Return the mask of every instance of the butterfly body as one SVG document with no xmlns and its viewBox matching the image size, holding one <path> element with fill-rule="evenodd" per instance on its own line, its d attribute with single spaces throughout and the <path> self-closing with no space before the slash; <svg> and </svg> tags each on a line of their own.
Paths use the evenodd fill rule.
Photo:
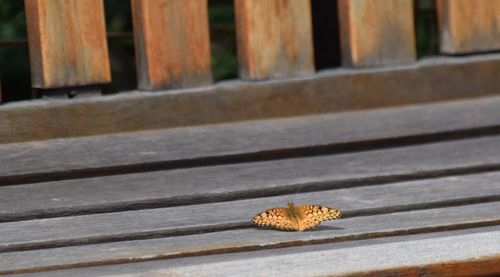
<svg viewBox="0 0 500 277">
<path fill-rule="evenodd" d="M 315 205 L 305 205 L 295 206 L 293 202 L 289 202 L 287 208 L 275 208 L 269 209 L 257 215 L 253 219 L 253 223 L 259 226 L 270 226 L 280 230 L 285 230 L 302 231 L 314 228 L 319 225 L 322 221 L 336 219 L 341 216 L 341 211 L 327 207 Z"/>
</svg>

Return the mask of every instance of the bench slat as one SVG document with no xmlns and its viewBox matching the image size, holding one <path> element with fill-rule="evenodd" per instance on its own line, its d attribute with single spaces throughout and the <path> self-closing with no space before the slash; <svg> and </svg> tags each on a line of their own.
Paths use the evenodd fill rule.
<svg viewBox="0 0 500 277">
<path fill-rule="evenodd" d="M 141 238 L 150 235 L 167 236 L 177 234 L 217 230 L 222 230 L 229 227 L 248 226 L 253 216 L 261 212 L 266 207 L 286 206 L 287 199 L 298 203 L 321 204 L 341 209 L 346 217 L 388 213 L 404 210 L 425 208 L 483 201 L 500 200 L 500 177 L 500 173 L 490 173 L 465 176 L 434 179 L 364 187 L 288 195 L 254 199 L 207 204 L 125 212 L 14 222 L 0 224 L 0 251 L 38 248 L 50 245 L 74 244 L 93 241 L 109 241 L 119 239 Z"/>
<path fill-rule="evenodd" d="M 229 165 L 121 175 L 13 186 L 0 187 L 0 217 L 1 221 L 43 216 L 51 216 L 72 213 L 127 210 L 133 208 L 163 207 L 182 204 L 222 201 L 261 196 L 270 196 L 284 193 L 339 188 L 388 182 L 453 174 L 473 173 L 480 171 L 498 169 L 500 162 L 500 136 L 491 136 L 482 138 L 445 142 L 371 151 L 303 158 Z"/>
<path fill-rule="evenodd" d="M 55 0 L 51 1 L 35 0 L 24 0 L 25 4 L 30 53 L 32 85 L 37 88 L 55 88 L 109 83 L 111 79 L 105 24 L 103 1 L 99 0 L 80 1 L 76 0 Z"/>
<path fill-rule="evenodd" d="M 480 1 L 468 0 L 455 1 L 451 0 L 436 0 L 438 16 L 438 20 L 440 31 L 440 46 L 441 52 L 454 54 L 496 50 L 500 49 L 500 30 L 498 27 L 500 24 L 500 16 L 497 14 L 500 9 L 500 2 L 495 0 L 484 0 Z"/>
<path fill-rule="evenodd" d="M 268 79 L 306 75 L 312 75 L 314 71 L 314 62 L 312 36 L 311 3 L 306 0 L 290 0 L 286 1 L 276 0 L 255 0 L 251 1 L 241 0 L 235 0 L 236 31 L 237 35 L 238 58 L 240 77 L 244 79 Z"/>
<path fill-rule="evenodd" d="M 272 250 L 260 251 L 251 255 L 247 253 L 193 258 L 181 260 L 151 262 L 142 264 L 131 264 L 124 267 L 113 266 L 90 269 L 61 271 L 71 276 L 82 276 L 86 273 L 103 274 L 113 274 L 113 276 L 131 276 L 126 273 L 138 273 L 154 275 L 171 274 L 178 276 L 295 276 L 337 276 L 347 274 L 351 276 L 420 276 L 424 271 L 426 276 L 496 276 L 500 270 L 499 239 L 500 234 L 498 230 L 493 232 L 481 232 L 465 234 L 457 232 L 449 232 L 436 236 L 412 236 L 412 240 L 393 238 L 382 240 L 375 240 L 371 245 L 350 245 L 346 243 L 339 248 L 338 244 L 323 245 L 314 247 L 285 249 L 288 251 Z M 62 276 L 57 274 L 53 276 Z"/>
<path fill-rule="evenodd" d="M 203 159 L 219 157 L 221 159 L 237 156 L 249 156 L 257 158 L 264 153 L 280 154 L 284 156 L 291 154 L 289 150 L 299 151 L 324 147 L 332 149 L 341 148 L 347 144 L 372 143 L 385 140 L 402 140 L 420 136 L 420 142 L 427 136 L 440 136 L 463 132 L 473 134 L 472 130 L 497 128 L 500 124 L 500 97 L 376 110 L 320 115 L 261 121 L 193 127 L 89 137 L 50 140 L 11 144 L 0 144 L 0 184 L 23 180 L 40 181 L 47 175 L 71 176 L 74 172 L 113 171 L 144 167 L 154 164 L 174 165 L 183 166 L 181 161 L 198 159 L 201 164 L 207 163 Z"/>
<path fill-rule="evenodd" d="M 259 249 L 297 246 L 348 240 L 352 240 L 435 231 L 442 231 L 475 226 L 479 227 L 488 224 L 500 224 L 500 218 L 497 212 L 500 208 L 500 202 L 404 212 L 380 215 L 348 218 L 333 222 L 323 223 L 316 231 L 308 232 L 284 232 L 272 230 L 259 230 L 252 228 L 238 230 L 144 240 L 129 241 L 69 247 L 6 253 L 0 253 L 0 273 L 16 270 L 27 269 L 37 269 L 49 267 L 84 265 L 102 265 L 108 263 L 123 263 L 143 260 L 163 258 L 174 258 L 180 255 L 185 256 L 231 252 L 238 252 Z"/>
<path fill-rule="evenodd" d="M 373 66 L 380 65 L 395 64 L 414 61 L 416 58 L 415 37 L 413 11 L 413 1 L 409 0 L 339 0 L 338 5 L 341 40 L 342 64 L 352 66 Z"/>
<path fill-rule="evenodd" d="M 212 83 L 211 60 L 207 0 L 178 1 L 174 0 L 150 0 L 146 1 L 138 0 L 132 0 L 132 5 L 138 78 L 138 88 L 144 90 L 155 90 L 169 88 L 190 87 L 208 85 Z"/>
<path fill-rule="evenodd" d="M 165 273 L 182 276 L 211 276 L 215 274 L 222 276 L 265 276 L 318 276 L 344 274 L 367 274 L 364 276 L 374 276 L 375 271 L 382 271 L 382 276 L 417 276 L 425 272 L 425 276 L 444 276 L 438 273 L 448 273 L 450 277 L 458 273 L 462 276 L 477 276 L 481 273 L 496 275 L 500 269 L 500 231 L 497 227 L 496 231 L 481 233 L 453 235 L 407 241 L 389 241 L 379 244 L 337 249 L 334 243 L 329 248 L 316 251 L 311 250 L 297 253 L 295 248 L 277 255 L 265 255 L 268 253 L 259 253 L 252 258 L 247 256 L 243 258 L 225 255 L 226 260 L 220 259 L 216 261 L 195 264 L 192 260 L 188 266 L 172 264 L 159 270 L 149 271 L 150 274 L 160 274 Z M 485 260 L 485 262 L 480 264 L 487 267 L 476 266 L 471 268 L 460 267 L 460 263 L 464 263 Z M 396 269 L 402 270 L 400 274 L 388 275 L 383 274 L 383 270 Z M 447 268 L 444 264 L 457 263 L 456 267 Z"/>
</svg>

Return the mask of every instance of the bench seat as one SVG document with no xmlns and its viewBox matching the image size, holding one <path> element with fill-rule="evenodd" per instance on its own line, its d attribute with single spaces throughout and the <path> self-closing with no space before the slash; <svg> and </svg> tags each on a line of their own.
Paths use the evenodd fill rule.
<svg viewBox="0 0 500 277">
<path fill-rule="evenodd" d="M 164 129 L 106 135 L 0 144 L 0 274 L 25 274 L 29 276 L 170 275 L 177 276 L 284 275 L 311 276 L 320 275 L 425 274 L 437 276 L 444 274 L 491 275 L 500 272 L 500 108 L 500 96 L 389 108 L 222 124 Z M 324 222 L 316 229 L 306 232 L 286 232 L 255 228 L 251 223 L 251 217 L 268 208 L 284 206 L 290 199 L 298 204 L 321 204 L 343 210 L 341 220 Z"/>
</svg>

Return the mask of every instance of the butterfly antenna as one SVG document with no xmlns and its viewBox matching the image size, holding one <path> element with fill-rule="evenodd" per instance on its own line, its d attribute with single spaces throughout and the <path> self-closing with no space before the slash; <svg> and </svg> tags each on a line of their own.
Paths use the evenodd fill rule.
<svg viewBox="0 0 500 277">
<path fill-rule="evenodd" d="M 298 185 L 295 190 L 295 192 L 291 195 L 295 198 L 297 197 L 302 190 L 303 189 L 303 185 Z M 293 204 L 294 204 L 293 201 L 288 201 L 291 202 Z"/>
<path fill-rule="evenodd" d="M 295 191 L 290 191 L 290 193 L 286 192 L 285 192 L 281 194 L 280 193 L 280 197 L 284 199 L 287 199 L 289 205 L 290 203 L 294 204 L 295 203 L 291 200 L 295 198 L 296 198 L 297 195 L 302 191 L 303 187 L 304 186 L 300 185 L 295 188 Z"/>
</svg>

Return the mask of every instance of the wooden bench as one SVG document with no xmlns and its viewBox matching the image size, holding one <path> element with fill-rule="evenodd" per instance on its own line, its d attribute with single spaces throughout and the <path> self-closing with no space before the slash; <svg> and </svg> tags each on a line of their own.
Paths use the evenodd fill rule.
<svg viewBox="0 0 500 277">
<path fill-rule="evenodd" d="M 235 0 L 241 80 L 211 84 L 210 57 L 202 48 L 174 48 L 180 45 L 208 45 L 206 1 L 133 1 L 140 90 L 163 90 L 154 92 L 126 92 L 111 96 L 55 100 L 50 97 L 84 91 L 109 81 L 105 44 L 102 1 L 54 1 L 26 0 L 34 86 L 49 98 L 0 105 L 0 275 L 55 276 L 251 276 L 298 275 L 395 276 L 500 275 L 500 104 L 499 87 L 500 55 L 495 53 L 430 58 L 416 61 L 413 30 L 412 1 L 384 0 L 385 6 L 371 1 L 338 0 L 341 31 L 344 67 L 315 72 L 311 32 L 310 1 Z M 456 54 L 499 49 L 497 30 L 488 29 L 500 7 L 498 1 L 439 1 L 442 52 Z M 267 208 L 284 206 L 291 200 L 298 204 L 318 204 L 339 208 L 343 213 L 341 220 L 325 222 L 310 232 L 286 232 L 253 227 L 250 219 Z M 90 54 L 77 51 L 77 56 L 54 55 L 64 47 L 55 37 L 63 29 L 65 37 L 90 39 L 91 67 L 103 67 L 101 71 L 83 70 Z M 55 11 L 80 14 L 79 28 L 72 29 Z M 76 68 L 61 78 L 65 62 Z M 99 37 L 86 38 L 88 28 L 100 33 Z M 367 20 L 374 29 L 365 29 Z M 455 18 L 467 10 L 468 16 Z"/>
</svg>

